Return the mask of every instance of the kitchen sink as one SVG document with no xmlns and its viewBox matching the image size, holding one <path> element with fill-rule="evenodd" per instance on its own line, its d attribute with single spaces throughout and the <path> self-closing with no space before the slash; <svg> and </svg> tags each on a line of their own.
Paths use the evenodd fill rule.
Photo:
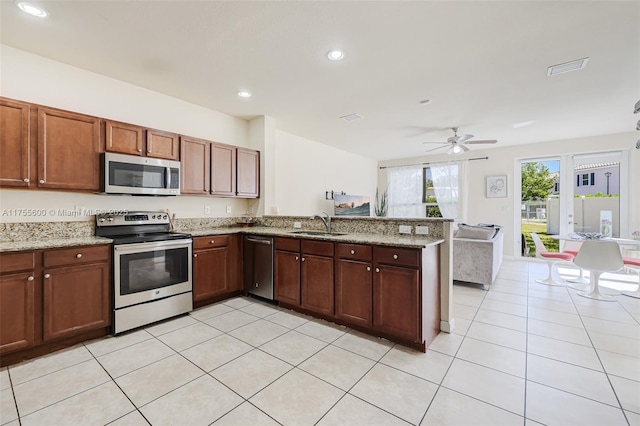
<svg viewBox="0 0 640 426">
<path fill-rule="evenodd" d="M 329 232 L 321 231 L 294 231 L 290 232 L 293 234 L 306 235 L 327 236 L 339 236 L 346 235 L 348 234 L 342 233 Z"/>
</svg>

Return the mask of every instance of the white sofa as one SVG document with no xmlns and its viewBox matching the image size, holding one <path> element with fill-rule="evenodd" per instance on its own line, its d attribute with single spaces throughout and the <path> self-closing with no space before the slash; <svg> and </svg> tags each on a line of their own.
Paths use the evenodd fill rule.
<svg viewBox="0 0 640 426">
<path fill-rule="evenodd" d="M 453 237 L 453 280 L 483 285 L 483 290 L 488 290 L 490 286 L 495 280 L 503 261 L 503 240 L 504 238 L 502 230 L 498 230 L 490 240 Z"/>
</svg>

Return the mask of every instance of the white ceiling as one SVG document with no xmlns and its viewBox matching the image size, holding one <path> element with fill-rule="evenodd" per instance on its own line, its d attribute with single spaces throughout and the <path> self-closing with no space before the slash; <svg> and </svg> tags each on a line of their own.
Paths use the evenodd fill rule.
<svg viewBox="0 0 640 426">
<path fill-rule="evenodd" d="M 22 14 L 12 1 L 0 2 L 1 43 L 154 90 L 229 114 L 248 118 L 260 115 L 273 116 L 284 131 L 376 159 L 389 159 L 422 155 L 428 147 L 421 142 L 445 140 L 452 132 L 443 129 L 459 125 L 461 133 L 474 133 L 477 139 L 498 139 L 498 146 L 625 132 L 635 129 L 634 103 L 640 99 L 640 2 L 636 1 L 407 1 L 285 1 L 281 2 L 199 1 L 32 1 L 45 7 L 51 16 L 43 20 Z M 547 78 L 546 67 L 589 56 L 586 69 Z M 332 48 L 344 49 L 346 56 L 342 62 L 330 62 L 325 55 Z M 365 119 L 348 123 L 338 117 L 353 113 L 360 113 Z M 238 99 L 237 90 L 248 90 L 254 95 L 248 100 Z M 535 120 L 535 124 L 514 130 L 511 124 Z M 420 105 L 422 99 L 432 99 L 431 105 Z"/>
</svg>

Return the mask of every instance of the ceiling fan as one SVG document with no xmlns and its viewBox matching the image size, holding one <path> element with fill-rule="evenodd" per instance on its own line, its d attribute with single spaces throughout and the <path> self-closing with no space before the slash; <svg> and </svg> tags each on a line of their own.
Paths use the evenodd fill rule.
<svg viewBox="0 0 640 426">
<path fill-rule="evenodd" d="M 471 140 L 474 136 L 469 134 L 465 134 L 458 136 L 457 133 L 458 127 L 452 127 L 454 135 L 448 138 L 446 142 L 424 142 L 424 144 L 437 144 L 442 145 L 426 151 L 427 152 L 431 152 L 439 149 L 444 147 L 448 145 L 447 153 L 450 155 L 453 154 L 460 154 L 469 150 L 469 148 L 464 145 L 475 144 L 493 144 L 497 143 L 497 140 Z"/>
</svg>

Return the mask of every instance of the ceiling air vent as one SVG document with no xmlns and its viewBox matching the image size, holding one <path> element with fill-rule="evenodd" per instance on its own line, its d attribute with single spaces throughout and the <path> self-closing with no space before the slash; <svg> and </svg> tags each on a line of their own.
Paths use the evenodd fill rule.
<svg viewBox="0 0 640 426">
<path fill-rule="evenodd" d="M 347 115 L 346 115 L 339 118 L 347 122 L 350 122 L 362 119 L 364 117 L 359 114 L 355 113 Z"/>
<path fill-rule="evenodd" d="M 548 67 L 547 75 L 551 76 L 572 71 L 583 69 L 586 65 L 589 59 L 588 56 L 584 58 L 580 59 L 569 62 Z"/>
</svg>

